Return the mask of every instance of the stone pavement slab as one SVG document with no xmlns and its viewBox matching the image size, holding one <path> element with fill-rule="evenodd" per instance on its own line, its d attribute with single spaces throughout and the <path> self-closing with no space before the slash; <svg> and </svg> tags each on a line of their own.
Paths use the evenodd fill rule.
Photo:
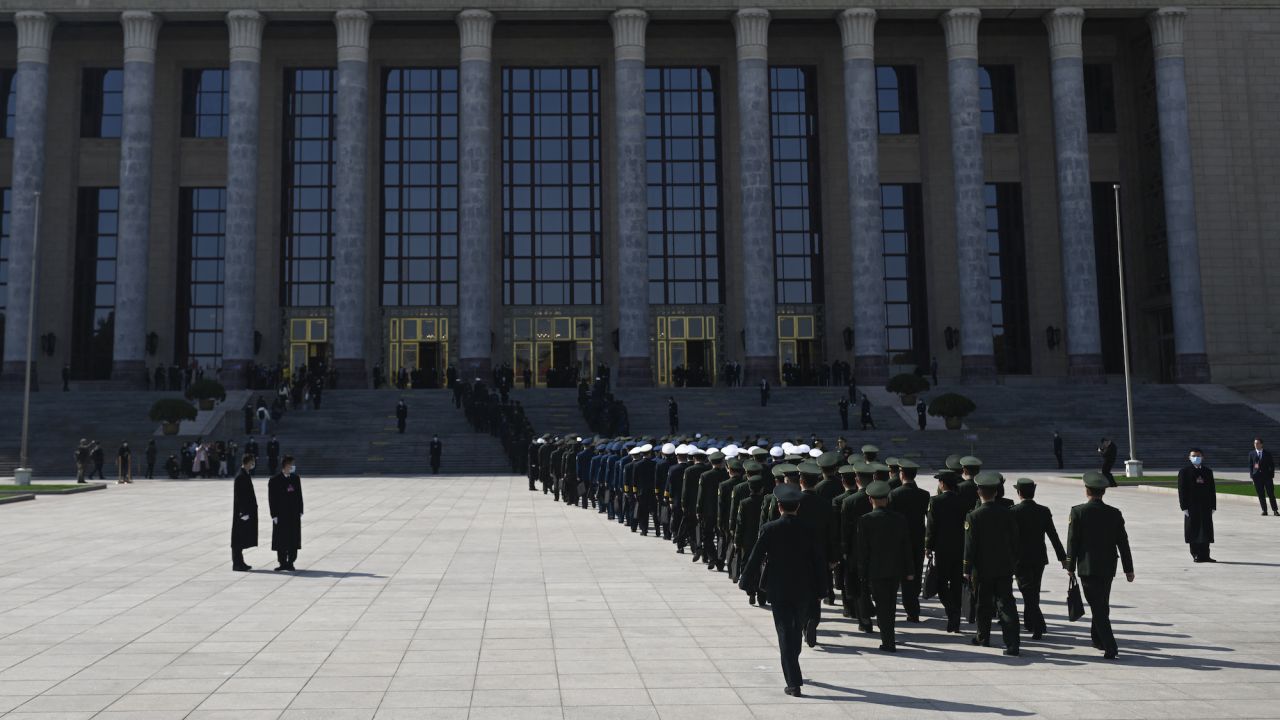
<svg viewBox="0 0 1280 720">
<path fill-rule="evenodd" d="M 783 696 L 771 616 L 748 604 L 722 573 L 710 573 L 663 541 L 639 536 L 591 511 L 565 507 L 511 477 L 361 478 L 306 479 L 307 507 L 297 574 L 273 574 L 264 483 L 259 483 L 262 546 L 247 553 L 253 573 L 229 571 L 230 481 L 144 482 L 108 489 L 90 502 L 70 496 L 5 507 L 0 519 L 0 717 L 233 720 L 439 718 L 464 720 L 716 720 L 722 718 L 1280 718 L 1280 642 L 1270 630 L 1279 563 L 1269 552 L 1280 535 L 1280 517 L 1261 517 L 1249 502 L 1222 502 L 1217 518 L 1216 566 L 1190 563 L 1175 497 L 1125 488 L 1107 497 L 1125 512 L 1137 568 L 1137 582 L 1115 585 L 1113 616 L 1122 659 L 1106 663 L 1089 646 L 1087 621 L 1064 620 L 1065 572 L 1047 569 L 1044 605 L 1051 629 L 1042 642 L 1023 638 L 1023 657 L 1004 658 L 997 648 L 973 648 L 965 637 L 944 634 L 937 603 L 927 602 L 922 625 L 898 624 L 899 654 L 889 655 L 827 607 L 818 649 L 802 652 L 807 698 Z M 1084 498 L 1077 483 L 1041 474 L 1039 500 L 1051 507 L 1065 540 L 1067 510 Z"/>
</svg>

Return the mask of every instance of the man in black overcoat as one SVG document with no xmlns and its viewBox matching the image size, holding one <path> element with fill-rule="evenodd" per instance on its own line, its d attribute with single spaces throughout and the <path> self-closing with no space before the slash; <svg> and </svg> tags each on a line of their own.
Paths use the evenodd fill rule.
<svg viewBox="0 0 1280 720">
<path fill-rule="evenodd" d="M 1178 476 L 1178 488 L 1179 504 L 1184 514 L 1184 539 L 1195 562 L 1216 562 L 1210 555 L 1210 546 L 1214 541 L 1213 514 L 1216 510 L 1216 489 L 1212 470 L 1204 464 L 1202 451 L 1193 448 L 1189 453 L 1189 464 L 1180 470 Z"/>
<path fill-rule="evenodd" d="M 258 546 L 258 521 L 256 497 L 251 474 L 255 467 L 255 460 L 252 455 L 246 454 L 242 458 L 242 464 L 234 480 L 233 495 L 233 513 L 231 537 L 233 571 L 245 572 L 253 568 L 244 562 L 243 549 Z"/>
<path fill-rule="evenodd" d="M 293 456 L 285 455 L 282 460 L 281 472 L 271 477 L 268 484 L 269 498 L 269 509 L 273 521 L 272 548 L 277 554 L 279 565 L 274 571 L 295 571 L 294 563 L 301 545 L 301 519 L 304 510 L 302 489 Z"/>
</svg>

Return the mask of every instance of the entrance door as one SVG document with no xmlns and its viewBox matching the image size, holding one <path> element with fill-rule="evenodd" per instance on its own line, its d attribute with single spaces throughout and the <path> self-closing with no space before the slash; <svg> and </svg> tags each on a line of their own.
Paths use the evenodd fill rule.
<svg viewBox="0 0 1280 720">
<path fill-rule="evenodd" d="M 331 347 L 328 340 L 328 318 L 291 318 L 289 322 L 289 366 L 287 370 L 290 379 L 301 367 L 306 367 L 309 374 L 316 372 L 323 372 L 328 368 L 331 352 Z"/>
<path fill-rule="evenodd" d="M 656 319 L 657 329 L 658 383 L 663 386 L 709 386 L 714 384 L 717 372 L 715 344 L 716 336 L 716 318 L 712 316 L 661 316 Z"/>
<path fill-rule="evenodd" d="M 593 319 L 589 317 L 519 317 L 513 318 L 512 365 L 517 383 L 522 383 L 525 370 L 529 370 L 533 384 L 538 387 L 571 387 L 576 385 L 580 377 L 587 377 L 594 372 Z"/>
<path fill-rule="evenodd" d="M 388 356 L 390 360 L 389 376 L 390 386 L 397 386 L 401 367 L 409 374 L 409 383 L 414 387 L 439 387 L 448 365 L 449 350 L 448 319 L 432 317 L 420 318 L 405 317 L 389 319 L 389 332 L 390 344 Z"/>
<path fill-rule="evenodd" d="M 815 330 L 814 316 L 783 315 L 777 317 L 779 346 L 779 376 L 789 385 L 802 384 L 809 375 L 814 364 L 819 362 Z"/>
</svg>

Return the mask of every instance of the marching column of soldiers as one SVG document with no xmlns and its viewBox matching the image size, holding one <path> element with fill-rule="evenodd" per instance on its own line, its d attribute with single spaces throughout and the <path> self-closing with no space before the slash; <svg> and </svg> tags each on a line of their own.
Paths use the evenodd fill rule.
<svg viewBox="0 0 1280 720">
<path fill-rule="evenodd" d="M 910 459 L 879 458 L 873 445 L 828 452 L 805 444 L 753 442 L 741 446 L 700 437 L 639 438 L 555 437 L 549 434 L 529 440 L 522 454 L 529 489 L 596 513 L 642 536 L 652 535 L 672 542 L 677 552 L 715 572 L 723 572 L 745 592 L 749 604 L 773 609 L 789 695 L 801 695 L 798 659 L 801 640 L 811 648 L 818 645 L 822 603 L 841 606 L 841 613 L 866 634 L 878 630 L 881 651 L 895 652 L 899 597 L 907 623 L 922 623 L 921 599 L 938 598 L 948 633 L 959 633 L 963 622 L 974 625 L 973 645 L 990 647 L 993 620 L 998 622 L 1004 655 L 1019 656 L 1022 631 L 1039 640 L 1048 630 L 1039 602 L 1049 543 L 1074 585 L 1077 574 L 1090 610 L 1092 644 L 1110 660 L 1118 655 L 1109 620 L 1110 589 L 1119 557 L 1128 580 L 1133 581 L 1133 565 L 1121 512 L 1102 501 L 1109 483 L 1100 472 L 1084 476 L 1085 503 L 1072 507 L 1066 545 L 1060 541 L 1050 509 L 1035 501 L 1036 483 L 1025 477 L 1013 483 L 1019 502 L 1006 496 L 1004 475 L 983 468 L 978 457 L 952 455 L 932 477 L 936 490 L 921 485 L 919 465 Z M 1023 602 L 1021 623 L 1013 591 L 1015 582 Z"/>
</svg>

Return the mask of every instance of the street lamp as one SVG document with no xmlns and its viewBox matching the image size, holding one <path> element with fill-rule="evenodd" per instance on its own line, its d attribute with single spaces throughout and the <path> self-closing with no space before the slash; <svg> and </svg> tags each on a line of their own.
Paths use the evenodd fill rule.
<svg viewBox="0 0 1280 720">
<path fill-rule="evenodd" d="M 20 457 L 19 467 L 15 469 L 15 483 L 19 485 L 27 485 L 31 484 L 32 470 L 29 464 L 28 451 L 29 411 L 33 353 L 34 327 L 37 269 L 40 210 L 40 191 L 34 192 L 34 211 L 31 254 L 31 270 L 29 294 L 25 376 Z"/>
<path fill-rule="evenodd" d="M 1120 216 L 1120 184 L 1114 183 L 1113 188 L 1115 211 L 1115 226 L 1119 272 L 1119 294 L 1126 404 L 1128 427 L 1129 458 L 1125 463 L 1126 478 L 1142 478 L 1143 463 L 1136 458 L 1135 439 L 1135 429 L 1131 383 L 1130 353 L 1127 326 L 1127 307 L 1125 299 L 1125 285 L 1124 256 Z"/>
</svg>

